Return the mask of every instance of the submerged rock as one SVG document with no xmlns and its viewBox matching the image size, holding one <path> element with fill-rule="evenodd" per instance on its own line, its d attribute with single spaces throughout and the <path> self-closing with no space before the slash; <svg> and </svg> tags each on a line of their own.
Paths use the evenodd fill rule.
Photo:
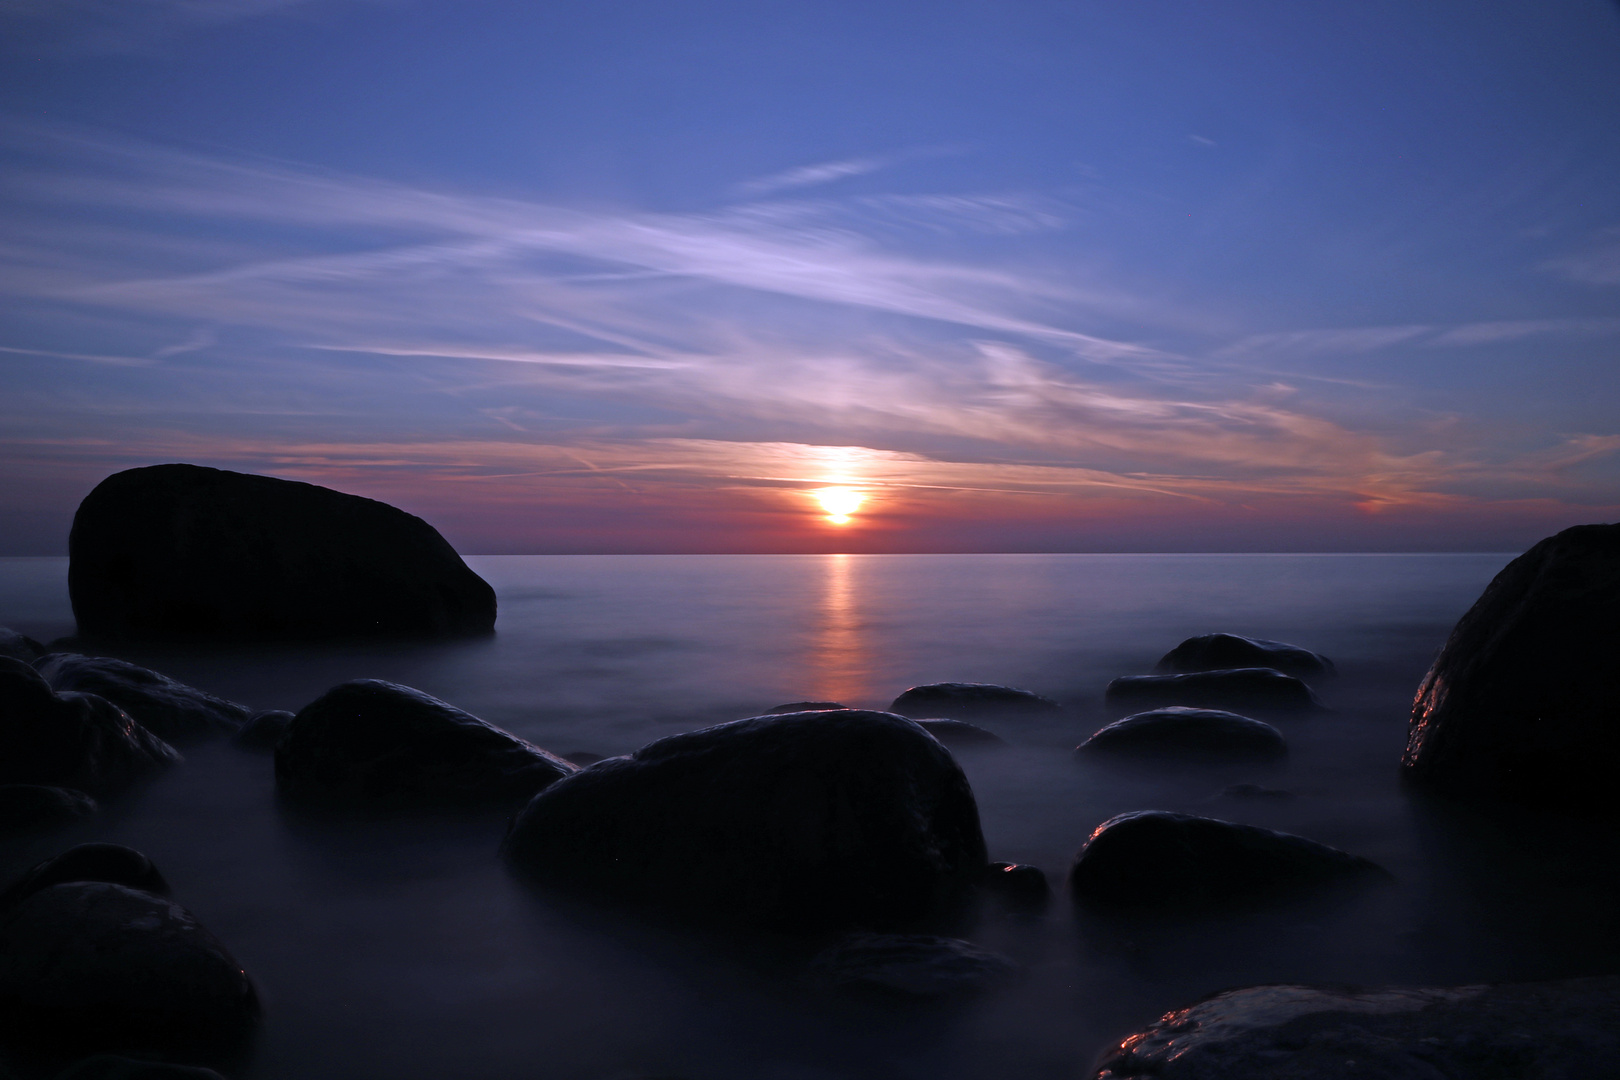
<svg viewBox="0 0 1620 1080">
<path fill-rule="evenodd" d="M 1154 670 L 1159 673 L 1179 673 L 1242 668 L 1268 668 L 1303 678 L 1337 674 L 1335 664 L 1325 656 L 1290 644 L 1223 633 L 1215 633 L 1186 639 L 1159 660 Z"/>
<path fill-rule="evenodd" d="M 812 958 L 806 972 L 807 982 L 818 988 L 846 994 L 875 995 L 905 999 L 934 999 L 965 996 L 981 992 L 1008 978 L 1018 968 L 1011 959 L 963 940 L 928 935 L 857 933 L 846 937 Z"/>
<path fill-rule="evenodd" d="M 258 751 L 273 751 L 283 737 L 294 718 L 294 714 L 284 710 L 265 710 L 253 713 L 231 739 L 232 744 L 243 749 Z"/>
<path fill-rule="evenodd" d="M 208 1068 L 137 1059 L 117 1055 L 103 1054 L 82 1060 L 60 1073 L 54 1080 L 226 1080 L 221 1074 Z"/>
<path fill-rule="evenodd" d="M 1505 1078 L 1591 1078 L 1620 1076 L 1620 976 L 1550 982 L 1440 988 L 1360 988 L 1289 985 L 1259 986 L 1226 991 L 1169 1014 L 1102 1054 L 1091 1080 L 1153 1077 L 1159 1080 L 1257 1080 L 1261 1078 L 1328 1080 L 1498 1080 Z"/>
<path fill-rule="evenodd" d="M 112 702 L 160 738 L 172 743 L 195 743 L 214 736 L 234 734 L 250 715 L 249 709 L 159 673 L 119 659 L 56 652 L 35 665 L 54 690 L 92 693 Z"/>
<path fill-rule="evenodd" d="M 15 835 L 31 832 L 44 832 L 64 827 L 94 815 L 97 810 L 97 802 L 82 792 L 67 788 L 28 784 L 2 784 L 0 788 L 0 835 Z"/>
<path fill-rule="evenodd" d="M 606 759 L 550 787 L 517 815 L 504 848 L 514 868 L 538 883 L 603 896 L 719 926 L 805 933 L 857 929 L 918 929 L 952 913 L 965 900 L 987 861 L 975 800 L 961 769 L 943 746 L 911 721 L 889 713 L 847 710 L 762 716 L 660 739 L 626 757 Z"/>
<path fill-rule="evenodd" d="M 491 631 L 496 617 L 495 593 L 427 522 L 386 504 L 304 483 L 182 464 L 129 469 L 102 480 L 77 509 L 69 540 L 69 591 L 81 634 L 92 639 L 185 639 L 209 641 L 474 634 Z"/>
<path fill-rule="evenodd" d="M 986 729 L 963 721 L 939 718 L 927 718 L 914 721 L 921 727 L 947 746 L 956 747 L 1000 745 L 1006 745 L 1006 741 L 996 734 Z"/>
<path fill-rule="evenodd" d="M 1568 529 L 1540 542 L 1501 571 L 1459 621 L 1416 693 L 1402 765 L 1408 778 L 1449 793 L 1609 814 L 1615 813 L 1614 782 L 1620 771 L 1620 662 L 1620 525 L 1586 525 Z"/>
<path fill-rule="evenodd" d="M 166 1059 L 204 1063 L 239 1052 L 251 1036 L 260 1010 L 254 988 L 239 964 L 185 909 L 166 899 L 116 884 L 78 881 L 41 889 L 0 914 L 0 1043 L 15 1054 L 71 1060 L 101 1051 L 150 1054 Z"/>
<path fill-rule="evenodd" d="M 10 908 L 36 892 L 58 884 L 87 881 L 116 884 L 154 895 L 167 896 L 170 890 L 166 880 L 149 858 L 139 851 L 114 843 L 96 842 L 79 845 L 32 867 L 0 894 L 0 909 Z"/>
<path fill-rule="evenodd" d="M 178 753 L 116 706 L 99 696 L 73 692 L 55 693 L 36 670 L 21 661 L 0 656 L 0 783 L 34 784 L 69 788 L 103 795 L 181 759 Z"/>
<path fill-rule="evenodd" d="M 1258 709 L 1299 711 L 1321 709 L 1321 704 L 1309 687 L 1298 679 L 1269 668 L 1238 668 L 1169 675 L 1127 676 L 1114 679 L 1106 688 L 1105 699 L 1110 704 L 1149 709 L 1176 706 L 1222 709 Z"/>
<path fill-rule="evenodd" d="M 1164 811 L 1143 811 L 1120 815 L 1098 826 L 1080 852 L 1069 878 L 1073 899 L 1085 905 L 1119 910 L 1200 912 L 1286 899 L 1336 885 L 1388 879 L 1387 872 L 1370 861 L 1302 837 L 1252 826 Z"/>
<path fill-rule="evenodd" d="M 0 627 L 0 656 L 13 658 L 31 665 L 46 653 L 46 649 L 39 641 L 11 629 Z"/>
<path fill-rule="evenodd" d="M 298 801 L 340 806 L 400 809 L 413 807 L 508 808 L 519 806 L 540 790 L 577 770 L 576 766 L 448 704 L 412 688 L 378 680 L 358 680 L 338 685 L 299 711 L 274 749 L 276 777 L 280 793 Z"/>
<path fill-rule="evenodd" d="M 1275 760 L 1288 754 L 1285 737 L 1272 725 L 1227 711 L 1173 706 L 1132 715 L 1098 730 L 1076 749 L 1083 753 L 1110 753 L 1201 760 Z"/>
<path fill-rule="evenodd" d="M 1044 872 L 1034 865 L 996 862 L 990 864 L 981 878 L 981 886 L 988 893 L 996 897 L 1009 907 L 1025 910 L 1043 910 L 1050 900 L 1051 890 Z"/>
<path fill-rule="evenodd" d="M 959 720 L 1031 715 L 1047 715 L 1061 711 L 1061 706 L 1057 702 L 1026 690 L 992 684 L 946 682 L 911 687 L 898 696 L 890 706 L 891 712 L 910 717 L 946 717 Z"/>
<path fill-rule="evenodd" d="M 799 712 L 842 710 L 849 708 L 841 703 L 825 701 L 802 701 L 788 703 L 776 706 L 766 711 L 763 715 L 781 714 Z"/>
</svg>

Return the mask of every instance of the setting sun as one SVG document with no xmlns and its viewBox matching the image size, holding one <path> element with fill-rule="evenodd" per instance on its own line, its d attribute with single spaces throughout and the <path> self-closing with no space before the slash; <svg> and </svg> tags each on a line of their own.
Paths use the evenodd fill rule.
<svg viewBox="0 0 1620 1080">
<path fill-rule="evenodd" d="M 846 524 L 851 520 L 850 516 L 860 507 L 867 497 L 860 492 L 846 487 L 830 487 L 810 493 L 816 498 L 827 513 L 827 519 L 835 524 Z"/>
</svg>

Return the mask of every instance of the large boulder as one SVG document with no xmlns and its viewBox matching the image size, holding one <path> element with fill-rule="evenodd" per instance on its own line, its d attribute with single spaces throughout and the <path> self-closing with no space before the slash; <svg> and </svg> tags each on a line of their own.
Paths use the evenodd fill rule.
<svg viewBox="0 0 1620 1080">
<path fill-rule="evenodd" d="M 1269 668 L 1238 668 L 1187 673 L 1120 677 L 1111 681 L 1105 692 L 1105 701 L 1113 705 L 1146 709 L 1175 706 L 1227 709 L 1286 711 L 1293 712 L 1321 709 L 1321 704 L 1309 687 L 1297 678 Z"/>
<path fill-rule="evenodd" d="M 1026 690 L 994 684 L 948 682 L 914 686 L 901 693 L 890 705 L 890 711 L 910 718 L 947 718 L 961 720 L 993 719 L 1013 716 L 1050 715 L 1062 711 L 1057 702 Z"/>
<path fill-rule="evenodd" d="M 81 881 L 52 885 L 30 895 L 0 915 L 0 1043 L 15 1054 L 70 1060 L 101 1051 L 135 1052 L 178 1061 L 207 1063 L 239 1052 L 254 1030 L 259 1010 L 256 993 L 241 965 L 183 908 L 169 900 L 117 884 Z"/>
<path fill-rule="evenodd" d="M 87 881 L 117 884 L 149 894 L 167 896 L 170 890 L 165 878 L 148 857 L 132 848 L 112 843 L 94 842 L 79 845 L 33 866 L 0 893 L 0 910 L 14 906 L 33 894 L 58 884 Z"/>
<path fill-rule="evenodd" d="M 794 933 L 920 929 L 955 913 L 988 863 L 976 805 L 964 773 L 944 747 L 910 720 L 893 714 L 860 710 L 837 710 L 756 717 L 661 739 L 626 757 L 604 760 L 543 791 L 517 816 L 504 847 L 515 869 L 538 883 L 620 900 L 704 923 Z"/>
<path fill-rule="evenodd" d="M 1085 755 L 1100 753 L 1203 761 L 1274 760 L 1287 755 L 1286 738 L 1272 725 L 1228 711 L 1172 706 L 1132 715 L 1101 728 L 1076 749 Z"/>
<path fill-rule="evenodd" d="M 180 744 L 194 743 L 210 737 L 233 734 L 252 714 L 248 708 L 179 682 L 167 676 L 123 660 L 55 652 L 36 663 L 37 668 L 54 690 L 93 693 L 112 702 L 164 741 Z"/>
<path fill-rule="evenodd" d="M 1271 668 L 1303 679 L 1336 674 L 1335 664 L 1327 657 L 1291 644 L 1224 633 L 1214 633 L 1186 639 L 1159 660 L 1154 670 L 1159 673 L 1178 673 L 1239 668 Z"/>
<path fill-rule="evenodd" d="M 1091 1080 L 1368 1080 L 1504 1080 L 1508 1078 L 1609 1078 L 1620 1076 L 1620 976 L 1537 983 L 1428 988 L 1368 988 L 1273 985 L 1229 990 L 1168 1014 L 1104 1052 Z"/>
<path fill-rule="evenodd" d="M 1501 571 L 1456 626 L 1420 686 L 1413 704 L 1403 766 L 1408 778 L 1450 793 L 1614 814 L 1614 783 L 1620 771 L 1620 576 L 1620 524 L 1572 527 L 1535 545 Z"/>
<path fill-rule="evenodd" d="M 419 807 L 514 809 L 551 783 L 576 771 L 576 766 L 444 702 L 412 688 L 378 680 L 358 680 L 338 685 L 299 711 L 275 746 L 275 770 L 279 791 L 295 801 L 336 806 L 400 809 Z"/>
<path fill-rule="evenodd" d="M 387 504 L 304 483 L 182 464 L 129 469 L 106 478 L 84 499 L 75 516 L 69 540 L 69 591 L 81 634 L 92 639 L 166 638 L 214 641 L 379 636 L 434 636 L 489 632 L 497 616 L 494 592 L 428 523 Z"/>
<path fill-rule="evenodd" d="M 55 693 L 38 672 L 24 662 L 0 656 L 0 782 L 71 788 L 99 795 L 121 788 L 142 776 L 180 760 L 179 754 L 116 706 L 96 695 L 71 692 Z"/>
<path fill-rule="evenodd" d="M 1100 825 L 1083 846 L 1069 876 L 1071 892 L 1077 902 L 1094 908 L 1144 912 L 1176 910 L 1197 913 L 1284 900 L 1339 885 L 1388 879 L 1387 872 L 1368 860 L 1302 837 L 1262 828 L 1166 811 L 1145 811 L 1122 814 Z"/>
</svg>

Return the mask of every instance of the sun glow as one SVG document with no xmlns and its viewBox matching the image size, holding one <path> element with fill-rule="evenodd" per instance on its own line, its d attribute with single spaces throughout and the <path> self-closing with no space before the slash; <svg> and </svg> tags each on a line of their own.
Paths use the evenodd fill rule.
<svg viewBox="0 0 1620 1080">
<path fill-rule="evenodd" d="M 846 487 L 830 487 L 811 492 L 827 513 L 827 520 L 835 524 L 842 525 L 850 522 L 852 514 L 864 503 L 866 496 L 857 490 Z"/>
</svg>

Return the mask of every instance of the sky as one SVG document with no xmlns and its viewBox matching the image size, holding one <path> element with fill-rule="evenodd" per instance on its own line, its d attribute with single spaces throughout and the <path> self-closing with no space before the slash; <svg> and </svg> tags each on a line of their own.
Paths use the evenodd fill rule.
<svg viewBox="0 0 1620 1080">
<path fill-rule="evenodd" d="M 74 508 L 97 481 L 121 469 L 176 460 L 303 480 L 390 502 L 428 519 L 462 552 L 1515 551 L 1569 524 L 1620 519 L 1620 6 L 1609 0 L 1227 0 L 173 0 L 0 0 L 0 554 L 63 554 Z"/>
</svg>

